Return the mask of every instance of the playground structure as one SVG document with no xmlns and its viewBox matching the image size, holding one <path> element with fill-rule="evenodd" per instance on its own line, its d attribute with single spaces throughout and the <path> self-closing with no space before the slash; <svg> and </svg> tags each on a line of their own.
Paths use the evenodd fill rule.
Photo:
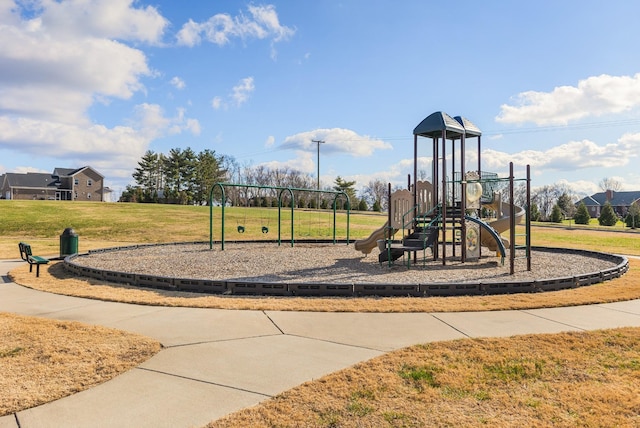
<svg viewBox="0 0 640 428">
<path fill-rule="evenodd" d="M 486 247 L 504 259 L 509 255 L 510 273 L 514 273 L 514 263 L 518 250 L 524 250 L 523 257 L 527 259 L 527 270 L 531 270 L 530 217 L 530 166 L 526 166 L 526 179 L 515 179 L 512 162 L 509 166 L 509 178 L 499 178 L 494 174 L 483 172 L 481 166 L 481 132 L 471 121 L 459 116 L 454 118 L 442 112 L 435 112 L 423 120 L 414 130 L 414 179 L 418 174 L 418 137 L 430 138 L 432 142 L 432 164 L 431 175 L 433 182 L 408 180 L 408 189 L 392 192 L 389 184 L 388 220 L 382 227 L 376 230 L 367 238 L 355 242 L 355 249 L 368 255 L 377 245 L 380 250 L 379 261 L 390 263 L 407 254 L 409 267 L 411 254 L 416 262 L 418 250 L 423 252 L 423 262 L 426 257 L 426 249 L 431 248 L 434 260 L 440 258 L 445 266 L 448 257 L 458 257 L 458 248 L 461 262 L 476 261 L 482 256 L 481 248 Z M 466 172 L 466 138 L 477 138 L 477 170 Z M 526 207 L 516 206 L 514 202 L 514 181 L 526 181 Z M 501 193 L 493 191 L 500 182 L 507 183 L 508 201 L 503 201 Z M 496 219 L 490 222 L 482 218 L 482 209 L 496 212 Z M 516 226 L 525 218 L 525 234 L 516 235 Z M 447 141 L 451 141 L 451 161 L 447 160 Z M 402 240 L 394 241 L 393 236 L 402 231 Z M 524 237 L 524 244 L 516 245 L 517 237 Z M 509 230 L 509 239 L 504 239 L 501 234 Z M 456 147 L 459 151 L 459 160 L 456 162 Z M 447 246 L 451 247 L 450 256 L 447 256 Z"/>
<path fill-rule="evenodd" d="M 296 205 L 296 200 L 295 196 L 296 192 L 323 194 L 327 194 L 333 196 L 332 208 L 333 210 L 332 242 L 336 245 L 337 204 L 338 200 L 343 197 L 345 202 L 344 207 L 346 211 L 346 242 L 349 243 L 350 213 L 351 206 L 348 195 L 343 191 L 338 191 L 307 189 L 260 185 L 253 185 L 229 183 L 222 183 L 218 182 L 211 187 L 208 201 L 210 210 L 209 233 L 209 248 L 213 250 L 214 234 L 214 215 L 213 211 L 214 193 L 218 188 L 220 192 L 221 220 L 220 221 L 220 240 L 221 250 L 225 250 L 225 207 L 227 204 L 226 188 L 237 188 L 267 190 L 274 192 L 277 196 L 278 219 L 277 220 L 277 241 L 278 245 L 282 245 L 282 207 L 286 208 L 283 203 L 286 194 L 289 196 L 290 220 L 290 244 L 292 248 L 295 243 L 295 220 L 294 209 Z M 269 233 L 269 227 L 263 224 L 260 231 L 264 234 Z M 237 228 L 238 233 L 244 233 L 245 229 L 245 225 L 239 224 Z"/>
<path fill-rule="evenodd" d="M 301 245 L 295 248 L 296 254 L 307 249 L 306 257 L 294 257 L 290 248 L 275 249 L 270 243 L 260 248 L 254 241 L 237 243 L 224 253 L 200 251 L 207 243 L 183 243 L 133 246 L 91 251 L 86 255 L 75 254 L 65 258 L 64 267 L 74 274 L 108 281 L 168 290 L 221 294 L 282 296 L 412 296 L 416 297 L 495 294 L 552 291 L 591 285 L 619 277 L 629 269 L 626 257 L 590 251 L 544 248 L 536 248 L 536 263 L 546 267 L 540 276 L 516 273 L 513 266 L 517 251 L 524 250 L 527 271 L 531 271 L 530 214 L 530 167 L 526 166 L 526 178 L 514 178 L 513 163 L 509 164 L 509 176 L 505 178 L 480 170 L 480 130 L 466 119 L 437 112 L 424 119 L 414 130 L 414 177 L 417 177 L 418 137 L 432 138 L 432 182 L 408 180 L 408 189 L 392 192 L 389 185 L 388 221 L 367 238 L 355 242 L 354 248 L 367 254 L 379 246 L 378 262 L 350 256 L 351 250 L 340 246 Z M 213 249 L 213 194 L 217 190 L 221 205 L 220 238 L 221 250 L 225 245 L 225 207 L 228 201 L 225 189 L 236 188 L 267 190 L 277 196 L 278 218 L 277 244 L 281 245 L 282 207 L 290 207 L 291 247 L 294 247 L 294 212 L 296 192 L 331 194 L 333 198 L 333 243 L 336 244 L 336 219 L 337 201 L 343 197 L 346 204 L 346 243 L 349 244 L 350 200 L 344 192 L 224 183 L 215 183 L 210 192 L 209 250 Z M 147 263 L 135 270 L 119 270 L 124 263 L 116 262 L 115 268 L 83 263 L 83 259 L 102 253 L 122 252 L 122 261 L 131 261 L 143 251 L 152 251 L 141 259 L 155 258 L 156 263 Z M 423 270 L 415 269 L 394 270 L 380 268 L 380 263 L 393 261 L 404 256 L 416 265 L 418 252 L 422 250 L 425 266 L 427 249 L 431 249 L 434 262 L 428 263 L 433 275 L 425 275 Z M 477 170 L 465 172 L 465 137 L 477 137 Z M 505 259 L 509 255 L 511 276 L 507 280 L 505 264 L 480 262 L 482 246 Z M 525 206 L 519 207 L 514 204 L 514 185 L 516 181 L 526 181 Z M 577 261 L 567 270 L 567 263 L 554 263 L 559 254 L 589 259 L 588 263 Z M 195 256 L 199 271 L 188 276 L 175 266 L 182 265 L 192 270 Z M 455 259 L 454 269 L 433 270 L 439 260 L 444 264 Z M 516 235 L 515 227 L 525 219 L 525 234 Z M 481 217 L 484 209 L 496 213 L 492 220 Z M 447 141 L 451 141 L 452 160 L 447 162 Z M 246 251 L 260 251 L 260 257 L 246 257 Z M 501 187 L 509 193 L 507 199 L 497 190 Z M 392 238 L 400 231 L 403 239 L 396 241 Z M 516 237 L 524 238 L 524 244 L 516 245 Z M 237 233 L 244 231 L 245 224 L 238 224 Z M 153 255 L 154 246 L 162 246 L 162 250 Z M 262 224 L 262 233 L 269 233 L 269 227 Z M 460 157 L 457 164 L 455 158 L 458 143 Z M 584 266 L 583 271 L 576 272 L 575 265 Z M 226 269 L 231 265 L 236 269 L 231 273 Z M 501 236 L 509 230 L 508 240 Z M 465 262 L 480 261 L 477 265 Z"/>
</svg>

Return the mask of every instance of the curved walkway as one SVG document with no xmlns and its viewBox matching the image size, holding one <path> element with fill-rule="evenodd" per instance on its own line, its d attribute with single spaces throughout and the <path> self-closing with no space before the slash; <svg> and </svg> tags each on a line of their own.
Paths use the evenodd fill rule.
<svg viewBox="0 0 640 428">
<path fill-rule="evenodd" d="M 0 311 L 63 320 L 72 320 L 135 332 L 157 339 L 166 347 L 145 363 L 101 385 L 56 401 L 0 418 L 0 428 L 17 428 L 73 426 L 92 427 L 180 427 L 201 426 L 230 413 L 253 405 L 300 384 L 393 350 L 420 343 L 474 337 L 502 337 L 521 334 L 589 330 L 627 326 L 640 327 L 640 300 L 587 306 L 546 309 L 486 312 L 377 314 L 373 313 L 325 313 L 258 311 L 234 311 L 207 309 L 158 307 L 115 303 L 58 295 L 32 290 L 10 282 L 6 273 L 24 262 L 0 260 Z"/>
</svg>

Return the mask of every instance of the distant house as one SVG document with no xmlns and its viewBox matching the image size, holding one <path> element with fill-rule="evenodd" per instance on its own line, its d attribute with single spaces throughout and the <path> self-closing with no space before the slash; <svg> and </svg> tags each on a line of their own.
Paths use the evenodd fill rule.
<svg viewBox="0 0 640 428">
<path fill-rule="evenodd" d="M 632 204 L 636 203 L 640 204 L 640 191 L 626 191 L 624 192 L 608 190 L 584 198 L 576 204 L 584 203 L 587 208 L 590 215 L 593 218 L 599 217 L 602 209 L 606 202 L 610 203 L 615 213 L 622 217 L 626 216 L 629 208 Z"/>
<path fill-rule="evenodd" d="M 7 173 L 0 176 L 0 199 L 29 200 L 58 200 L 81 201 L 105 201 L 104 177 L 91 167 L 87 166 L 78 169 L 56 168 L 52 174 L 42 173 Z"/>
</svg>

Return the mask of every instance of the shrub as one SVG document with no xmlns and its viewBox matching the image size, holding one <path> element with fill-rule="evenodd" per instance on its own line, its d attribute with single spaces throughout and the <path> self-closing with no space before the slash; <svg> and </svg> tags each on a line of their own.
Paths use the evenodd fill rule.
<svg viewBox="0 0 640 428">
<path fill-rule="evenodd" d="M 601 226 L 613 226 L 618 222 L 618 218 L 609 202 L 607 202 L 603 207 L 600 215 L 598 221 Z"/>
<path fill-rule="evenodd" d="M 640 227 L 640 202 L 634 202 L 630 207 L 627 215 L 625 219 L 626 226 L 633 228 Z"/>
<path fill-rule="evenodd" d="M 533 203 L 531 206 L 530 213 L 530 217 L 531 221 L 540 221 L 541 214 L 538 208 L 537 204 Z"/>
<path fill-rule="evenodd" d="M 590 215 L 586 206 L 582 201 L 579 205 L 573 218 L 576 224 L 580 224 L 585 225 L 589 224 L 590 219 Z"/>
<path fill-rule="evenodd" d="M 562 223 L 564 217 L 561 209 L 558 204 L 554 205 L 551 214 L 551 219 L 550 217 L 551 222 L 558 223 Z"/>
</svg>

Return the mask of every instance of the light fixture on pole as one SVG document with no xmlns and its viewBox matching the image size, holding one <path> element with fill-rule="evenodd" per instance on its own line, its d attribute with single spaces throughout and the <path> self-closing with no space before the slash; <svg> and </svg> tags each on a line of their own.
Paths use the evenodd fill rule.
<svg viewBox="0 0 640 428">
<path fill-rule="evenodd" d="M 320 188 L 320 165 L 319 161 L 320 155 L 320 144 L 324 144 L 326 142 L 322 140 L 312 140 L 312 142 L 317 143 L 317 189 L 319 192 Z M 316 208 L 319 209 L 320 207 L 320 195 L 318 192 L 318 204 Z"/>
</svg>

